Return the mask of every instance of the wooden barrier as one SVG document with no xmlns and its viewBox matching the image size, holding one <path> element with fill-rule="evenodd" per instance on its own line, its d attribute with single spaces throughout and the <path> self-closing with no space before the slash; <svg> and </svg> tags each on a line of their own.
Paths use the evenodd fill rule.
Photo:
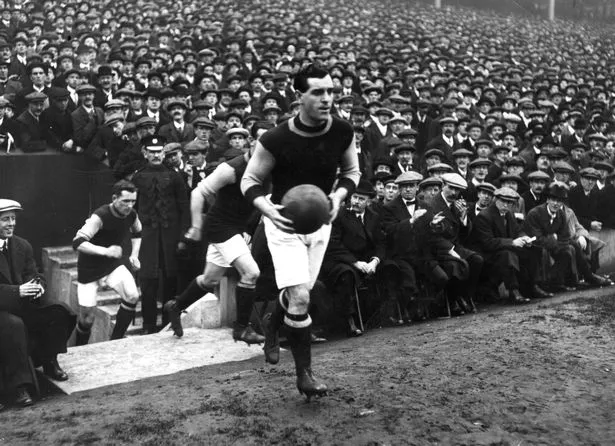
<svg viewBox="0 0 615 446">
<path fill-rule="evenodd" d="M 71 155 L 54 152 L 44 152 L 33 154 L 8 154 L 0 155 L 0 197 L 14 199 L 22 204 L 24 210 L 18 217 L 16 233 L 33 244 L 36 260 L 41 261 L 41 251 L 43 247 L 68 245 L 91 211 L 111 200 L 111 187 L 114 181 L 111 170 L 103 164 L 96 164 L 79 155 Z"/>
</svg>

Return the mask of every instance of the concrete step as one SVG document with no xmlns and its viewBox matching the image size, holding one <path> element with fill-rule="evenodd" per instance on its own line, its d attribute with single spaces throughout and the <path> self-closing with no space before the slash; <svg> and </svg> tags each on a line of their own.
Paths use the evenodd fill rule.
<svg viewBox="0 0 615 446">
<path fill-rule="evenodd" d="M 70 348 L 66 354 L 59 355 L 59 363 L 69 376 L 69 381 L 53 383 L 68 394 L 106 386 L 135 381 L 151 377 L 171 374 L 192 368 L 235 361 L 241 361 L 262 356 L 262 349 L 257 346 L 247 346 L 244 342 L 233 342 L 230 328 L 212 329 L 186 328 L 183 338 L 175 338 L 169 330 L 154 334 Z"/>
</svg>

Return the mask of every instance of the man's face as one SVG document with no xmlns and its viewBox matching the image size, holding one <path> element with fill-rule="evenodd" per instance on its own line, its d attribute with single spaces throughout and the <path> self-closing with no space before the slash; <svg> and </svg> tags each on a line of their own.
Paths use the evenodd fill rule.
<svg viewBox="0 0 615 446">
<path fill-rule="evenodd" d="M 237 128 L 241 127 L 241 121 L 239 117 L 235 116 L 230 116 L 227 121 L 227 129 L 233 128 Z"/>
<path fill-rule="evenodd" d="M 491 147 L 485 144 L 482 144 L 476 148 L 476 152 L 478 157 L 481 158 L 488 158 L 490 155 L 492 151 Z"/>
<path fill-rule="evenodd" d="M 173 152 L 165 155 L 164 164 L 170 168 L 179 168 L 181 165 L 181 152 Z"/>
<path fill-rule="evenodd" d="M 145 147 L 144 151 L 144 155 L 148 162 L 153 165 L 158 165 L 162 164 L 164 157 L 164 155 L 162 150 L 151 150 Z"/>
<path fill-rule="evenodd" d="M 473 177 L 480 181 L 484 181 L 487 175 L 488 171 L 488 167 L 485 165 L 480 165 L 472 168 L 472 173 Z"/>
<path fill-rule="evenodd" d="M 411 200 L 415 199 L 418 188 L 418 182 L 411 182 L 413 183 L 408 183 L 400 184 L 399 187 L 399 192 L 403 199 L 406 200 Z"/>
<path fill-rule="evenodd" d="M 100 76 L 99 81 L 100 84 L 103 89 L 108 89 L 111 87 L 112 81 L 112 76 L 110 75 L 103 75 L 105 76 Z"/>
<path fill-rule="evenodd" d="M 90 107 L 93 105 L 94 97 L 95 96 L 93 92 L 86 92 L 88 93 L 83 93 L 79 96 L 86 107 Z"/>
<path fill-rule="evenodd" d="M 547 199 L 547 203 L 550 213 L 555 213 L 559 211 L 563 207 L 563 203 L 561 200 L 550 197 Z"/>
<path fill-rule="evenodd" d="M 0 214 L 0 238 L 5 239 L 13 236 L 16 222 L 16 211 L 7 211 Z"/>
<path fill-rule="evenodd" d="M 11 56 L 11 51 L 10 47 L 6 46 L 0 49 L 0 56 L 1 56 L 3 60 L 9 60 Z"/>
<path fill-rule="evenodd" d="M 330 115 L 330 112 L 333 100 L 333 82 L 330 76 L 328 75 L 323 78 L 307 78 L 308 89 L 303 93 L 301 93 L 299 98 L 301 105 L 300 115 L 307 120 L 306 124 L 315 123 L 319 123 L 328 119 Z"/>
<path fill-rule="evenodd" d="M 471 127 L 469 131 L 469 135 L 472 140 L 477 141 L 480 137 L 481 133 L 481 129 L 477 127 Z"/>
<path fill-rule="evenodd" d="M 455 162 L 458 167 L 463 170 L 465 170 L 467 167 L 470 161 L 470 158 L 467 156 L 459 156 L 455 158 Z"/>
<path fill-rule="evenodd" d="M 592 178 L 581 176 L 580 181 L 583 188 L 585 192 L 591 191 L 595 186 L 597 182 L 596 178 Z"/>
<path fill-rule="evenodd" d="M 449 123 L 442 125 L 442 131 L 445 136 L 449 138 L 453 136 L 455 129 L 455 124 Z"/>
<path fill-rule="evenodd" d="M 530 181 L 530 189 L 537 195 L 542 194 L 546 186 L 546 181 Z"/>
<path fill-rule="evenodd" d="M 157 112 L 160 108 L 161 104 L 161 100 L 155 97 L 150 96 L 147 100 L 147 107 L 150 111 Z"/>
<path fill-rule="evenodd" d="M 32 71 L 30 76 L 31 80 L 34 85 L 39 86 L 43 85 L 43 84 L 45 80 L 45 71 L 41 68 L 37 67 L 32 70 Z"/>
<path fill-rule="evenodd" d="M 78 74 L 74 73 L 72 73 L 65 79 L 68 86 L 74 89 L 78 86 L 80 78 Z"/>
<path fill-rule="evenodd" d="M 485 207 L 489 205 L 491 202 L 492 198 L 492 194 L 486 191 L 482 190 L 478 190 L 477 194 L 478 198 L 478 202 L 481 207 Z"/>
<path fill-rule="evenodd" d="M 67 97 L 63 97 L 55 100 L 54 101 L 55 107 L 62 111 L 64 111 L 67 109 L 69 101 L 69 98 Z"/>
<path fill-rule="evenodd" d="M 384 185 L 384 198 L 386 202 L 391 201 L 395 199 L 399 194 L 399 186 L 393 182 L 391 181 Z"/>
<path fill-rule="evenodd" d="M 124 190 L 118 195 L 113 195 L 112 200 L 112 204 L 115 210 L 121 215 L 125 216 L 129 215 L 135 204 L 137 196 L 137 192 L 132 192 Z"/>
<path fill-rule="evenodd" d="M 460 198 L 461 197 L 462 189 L 450 186 L 451 185 L 445 184 L 442 191 L 445 198 L 449 201 L 454 201 Z"/>
<path fill-rule="evenodd" d="M 179 121 L 184 119 L 185 112 L 184 108 L 178 105 L 175 105 L 169 109 L 169 111 L 172 117 L 175 121 Z"/>
<path fill-rule="evenodd" d="M 351 197 L 350 207 L 353 212 L 359 213 L 363 213 L 367 207 L 369 203 L 369 196 L 363 194 L 355 193 Z"/>
<path fill-rule="evenodd" d="M 190 165 L 195 166 L 193 167 L 198 167 L 202 166 L 205 161 L 205 157 L 203 153 L 201 152 L 189 152 L 188 157 Z"/>
<path fill-rule="evenodd" d="M 423 193 L 423 199 L 428 202 L 429 202 L 436 196 L 441 193 L 441 189 L 440 186 L 436 185 L 426 186 L 425 188 L 422 193 Z"/>
<path fill-rule="evenodd" d="M 550 166 L 551 163 L 549 158 L 545 155 L 540 155 L 536 160 L 536 165 L 538 169 L 543 170 L 547 170 Z"/>
<path fill-rule="evenodd" d="M 229 143 L 230 147 L 234 149 L 243 150 L 245 147 L 246 140 L 243 136 L 239 135 L 234 135 L 229 139 Z"/>
<path fill-rule="evenodd" d="M 33 101 L 35 102 L 30 102 L 28 105 L 30 111 L 33 115 L 38 117 L 43 111 L 45 107 L 45 105 L 44 101 Z"/>
<path fill-rule="evenodd" d="M 497 199 L 496 199 L 495 203 L 501 216 L 505 215 L 508 212 L 510 212 L 515 202 L 507 200 Z"/>
<path fill-rule="evenodd" d="M 211 129 L 207 127 L 201 126 L 196 126 L 195 129 L 195 133 L 196 137 L 200 140 L 208 140 L 211 134 Z"/>
<path fill-rule="evenodd" d="M 399 163 L 403 166 L 411 166 L 413 162 L 412 152 L 405 150 L 400 150 L 402 151 L 398 152 L 397 156 Z"/>
<path fill-rule="evenodd" d="M 8 65 L 0 65 L 0 79 L 4 80 L 8 78 L 8 74 L 9 70 L 8 69 Z"/>
</svg>

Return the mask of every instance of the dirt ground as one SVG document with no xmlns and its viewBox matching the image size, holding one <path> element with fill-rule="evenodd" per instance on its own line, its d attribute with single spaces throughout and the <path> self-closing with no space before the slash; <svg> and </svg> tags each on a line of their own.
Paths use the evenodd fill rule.
<svg viewBox="0 0 615 446">
<path fill-rule="evenodd" d="M 183 373 L 94 390 L 71 396 L 50 392 L 31 409 L 9 409 L 0 414 L 0 445 L 87 444 L 204 445 L 310 445 L 315 444 L 364 445 L 612 445 L 615 440 L 615 291 L 603 290 L 542 301 L 525 307 L 492 306 L 475 315 L 387 329 L 372 330 L 363 337 L 326 343 L 314 348 L 314 369 L 330 386 L 330 396 L 306 403 L 296 390 L 290 353 L 284 353 L 278 366 L 266 366 L 262 358 L 243 362 L 190 370 Z"/>
</svg>

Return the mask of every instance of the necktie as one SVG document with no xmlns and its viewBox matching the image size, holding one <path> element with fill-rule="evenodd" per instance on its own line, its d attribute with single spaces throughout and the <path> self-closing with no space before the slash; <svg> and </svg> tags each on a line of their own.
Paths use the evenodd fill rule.
<svg viewBox="0 0 615 446">
<path fill-rule="evenodd" d="M 362 215 L 363 214 L 357 213 L 355 214 L 360 223 L 363 224 L 363 220 Z"/>
</svg>

